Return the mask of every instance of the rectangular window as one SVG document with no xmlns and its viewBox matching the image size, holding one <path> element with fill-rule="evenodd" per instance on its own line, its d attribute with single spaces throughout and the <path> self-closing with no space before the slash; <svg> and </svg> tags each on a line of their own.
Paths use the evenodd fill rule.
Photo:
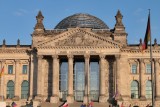
<svg viewBox="0 0 160 107">
<path fill-rule="evenodd" d="M 131 71 L 132 74 L 136 74 L 137 72 L 137 65 L 136 64 L 132 64 L 131 68 L 132 66 Z"/>
<path fill-rule="evenodd" d="M 27 65 L 23 65 L 23 69 L 22 74 L 27 74 Z"/>
<path fill-rule="evenodd" d="M 146 67 L 146 73 L 151 73 L 151 64 L 147 64 Z"/>
<path fill-rule="evenodd" d="M 8 65 L 8 74 L 13 74 L 13 65 Z"/>
</svg>

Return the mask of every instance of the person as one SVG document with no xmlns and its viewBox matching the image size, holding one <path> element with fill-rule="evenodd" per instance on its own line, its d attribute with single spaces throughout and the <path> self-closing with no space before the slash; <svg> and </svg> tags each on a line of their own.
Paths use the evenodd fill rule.
<svg viewBox="0 0 160 107">
<path fill-rule="evenodd" d="M 86 107 L 86 105 L 82 103 L 83 104 L 79 107 Z"/>
<path fill-rule="evenodd" d="M 93 107 L 93 104 L 92 99 L 90 103 L 89 102 L 89 107 Z"/>
<path fill-rule="evenodd" d="M 64 101 L 63 104 L 62 104 L 58 107 L 69 107 L 68 103 L 66 102 L 68 101 Z"/>
<path fill-rule="evenodd" d="M 12 102 L 11 106 L 13 107 L 17 107 L 17 104 L 14 102 Z"/>
</svg>

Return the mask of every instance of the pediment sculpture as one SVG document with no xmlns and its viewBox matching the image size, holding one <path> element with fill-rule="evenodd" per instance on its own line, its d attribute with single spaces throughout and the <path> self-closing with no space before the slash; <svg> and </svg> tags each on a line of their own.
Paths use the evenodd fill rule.
<svg viewBox="0 0 160 107">
<path fill-rule="evenodd" d="M 60 40 L 54 44 L 57 46 L 93 46 L 102 44 L 102 41 L 91 38 L 90 38 L 84 34 L 79 32 L 75 33 L 77 34 L 72 35 L 68 38 L 63 40 Z"/>
</svg>

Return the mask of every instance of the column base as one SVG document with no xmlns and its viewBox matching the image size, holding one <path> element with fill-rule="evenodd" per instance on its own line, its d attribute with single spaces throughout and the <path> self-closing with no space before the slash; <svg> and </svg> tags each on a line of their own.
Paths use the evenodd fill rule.
<svg viewBox="0 0 160 107">
<path fill-rule="evenodd" d="M 160 96 L 156 96 L 155 100 L 156 98 L 156 100 L 160 100 Z"/>
<path fill-rule="evenodd" d="M 59 97 L 57 96 L 51 96 L 50 99 L 50 103 L 58 103 L 59 101 Z"/>
<path fill-rule="evenodd" d="M 39 107 L 41 103 L 41 101 L 35 100 L 33 102 L 33 107 Z"/>
<path fill-rule="evenodd" d="M 99 97 L 99 101 L 100 103 L 104 103 L 107 102 L 107 97 L 103 95 Z"/>
<path fill-rule="evenodd" d="M 16 96 L 11 100 L 15 101 L 19 101 L 20 100 L 19 96 Z"/>
<path fill-rule="evenodd" d="M 68 97 L 66 98 L 68 103 L 74 103 L 74 99 L 73 95 L 68 95 L 70 96 L 66 96 Z"/>
<path fill-rule="evenodd" d="M 31 94 L 28 99 L 30 102 L 33 98 L 33 96 Z"/>
<path fill-rule="evenodd" d="M 41 102 L 43 100 L 42 95 L 37 95 L 36 97 L 35 95 L 34 101 L 40 101 Z"/>
<path fill-rule="evenodd" d="M 84 96 L 83 101 L 83 103 L 87 105 L 90 101 L 90 100 L 89 96 Z"/>
<path fill-rule="evenodd" d="M 6 107 L 6 102 L 0 101 L 0 107 Z"/>
<path fill-rule="evenodd" d="M 4 96 L 0 96 L 0 101 L 2 101 L 2 102 L 5 100 Z M 3 100 L 3 101 L 2 100 Z M 0 107 L 1 107 L 1 106 Z"/>
<path fill-rule="evenodd" d="M 146 100 L 146 97 L 145 96 L 141 96 L 140 99 L 142 101 Z"/>
</svg>

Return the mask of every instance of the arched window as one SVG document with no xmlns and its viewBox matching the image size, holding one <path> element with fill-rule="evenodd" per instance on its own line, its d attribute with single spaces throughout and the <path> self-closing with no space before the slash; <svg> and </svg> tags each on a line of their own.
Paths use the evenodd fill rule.
<svg viewBox="0 0 160 107">
<path fill-rule="evenodd" d="M 22 83 L 21 88 L 21 99 L 27 99 L 28 97 L 29 85 L 28 81 L 24 80 Z"/>
<path fill-rule="evenodd" d="M 152 98 L 152 90 L 151 81 L 147 81 L 146 84 L 146 98 Z"/>
<path fill-rule="evenodd" d="M 11 80 L 9 80 L 7 84 L 7 98 L 11 98 L 10 99 L 14 97 L 14 82 Z"/>
<path fill-rule="evenodd" d="M 131 98 L 134 99 L 139 97 L 139 91 L 138 88 L 139 90 L 138 86 L 139 88 L 138 83 L 137 81 L 132 81 L 131 86 Z"/>
</svg>

